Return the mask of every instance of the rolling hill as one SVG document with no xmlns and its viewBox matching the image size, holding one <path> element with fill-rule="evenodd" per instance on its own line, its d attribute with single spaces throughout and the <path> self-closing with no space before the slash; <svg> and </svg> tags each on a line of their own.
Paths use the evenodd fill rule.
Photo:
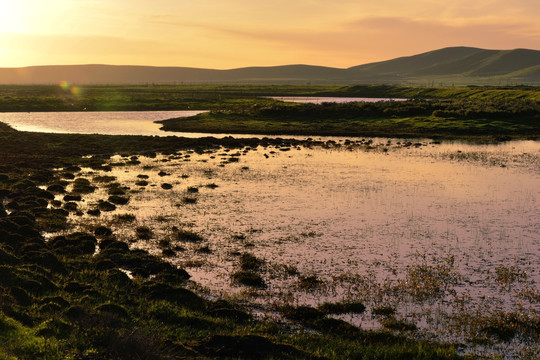
<svg viewBox="0 0 540 360">
<path fill-rule="evenodd" d="M 126 66 L 104 65 L 77 65 L 37 66 L 18 68 L 0 68 L 0 84 L 52 84 L 66 81 L 77 84 L 107 84 L 182 83 L 269 83 L 356 84 L 361 83 L 414 84 L 422 83 L 461 84 L 540 84 L 540 51 L 525 49 L 503 50 L 490 50 L 468 47 L 449 47 L 416 55 L 356 66 L 345 69 L 306 65 L 292 65 L 265 67 L 249 67 L 226 70 L 179 67 Z"/>
</svg>

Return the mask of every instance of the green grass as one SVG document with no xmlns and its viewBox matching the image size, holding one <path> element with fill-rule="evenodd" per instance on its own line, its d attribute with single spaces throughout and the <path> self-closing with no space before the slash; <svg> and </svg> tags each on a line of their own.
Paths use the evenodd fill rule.
<svg viewBox="0 0 540 360">
<path fill-rule="evenodd" d="M 283 104 L 257 107 L 244 111 L 213 111 L 186 118 L 161 121 L 164 130 L 171 131 L 191 132 L 304 135 L 367 136 L 404 138 L 423 137 L 442 139 L 483 139 L 537 138 L 540 134 L 540 102 L 520 100 L 480 100 L 467 98 L 462 99 L 412 100 L 401 102 L 358 103 L 336 104 Z"/>
<path fill-rule="evenodd" d="M 505 87 L 489 86 L 441 86 L 437 87 L 429 86 L 410 86 L 388 85 L 355 85 L 353 86 L 344 86 L 338 89 L 319 93 L 320 96 L 363 97 L 394 98 L 463 98 L 493 100 L 509 100 L 516 99 L 523 100 L 540 101 L 540 87 L 536 86 L 509 86 Z"/>
<path fill-rule="evenodd" d="M 58 342 L 54 339 L 47 339 L 36 335 L 36 330 L 24 326 L 20 323 L 0 313 L 0 359 L 4 360 L 27 359 L 63 359 L 58 348 Z"/>
<path fill-rule="evenodd" d="M 247 111 L 254 106 L 267 106 L 276 102 L 261 97 L 276 96 L 319 96 L 394 98 L 471 98 L 495 100 L 519 99 L 524 100 L 540 101 L 540 87 L 517 86 L 513 87 L 465 87 L 431 87 L 417 86 L 371 85 L 340 86 L 332 85 L 323 86 L 307 85 L 194 85 L 102 86 L 94 85 L 81 87 L 77 94 L 64 91 L 60 86 L 48 85 L 18 86 L 0 85 L 0 112 L 25 111 L 67 111 L 174 110 L 224 110 Z"/>
<path fill-rule="evenodd" d="M 183 110 L 231 109 L 247 108 L 256 104 L 267 104 L 274 101 L 260 98 L 266 96 L 300 95 L 305 96 L 324 91 L 332 91 L 341 88 L 337 86 L 239 85 L 195 85 L 103 86 L 93 85 L 81 87 L 80 93 L 74 94 L 64 91 L 61 87 L 52 85 L 18 86 L 0 85 L 0 112 L 35 111 L 100 111 Z"/>
</svg>

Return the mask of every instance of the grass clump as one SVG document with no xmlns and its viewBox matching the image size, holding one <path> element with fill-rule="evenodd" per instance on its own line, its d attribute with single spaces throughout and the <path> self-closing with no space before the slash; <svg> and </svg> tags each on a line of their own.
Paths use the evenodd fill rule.
<svg viewBox="0 0 540 360">
<path fill-rule="evenodd" d="M 343 302 L 330 303 L 326 302 L 320 305 L 319 305 L 318 309 L 326 314 L 336 314 L 355 313 L 360 314 L 364 312 L 366 308 L 364 304 L 360 302 L 352 302 L 347 301 Z"/>
<path fill-rule="evenodd" d="M 313 290 L 318 288 L 322 286 L 323 282 L 315 275 L 307 275 L 309 276 L 300 275 L 298 279 L 297 285 L 299 289 L 306 290 Z"/>
<path fill-rule="evenodd" d="M 108 183 L 112 182 L 116 180 L 116 177 L 114 176 L 101 175 L 97 176 L 94 176 L 92 179 L 93 182 L 100 183 Z"/>
<path fill-rule="evenodd" d="M 399 320 L 395 317 L 393 316 L 389 316 L 382 320 L 381 319 L 381 324 L 386 328 L 393 330 L 400 331 L 415 331 L 418 327 L 414 324 L 404 320 Z"/>
<path fill-rule="evenodd" d="M 135 230 L 137 238 L 143 240 L 148 240 L 153 236 L 153 232 L 152 231 L 149 227 L 144 226 L 140 226 L 135 229 Z"/>
<path fill-rule="evenodd" d="M 239 257 L 239 263 L 241 270 L 250 271 L 248 270 L 255 271 L 260 270 L 261 266 L 265 264 L 264 260 L 258 258 L 252 254 L 248 253 L 242 253 Z"/>
<path fill-rule="evenodd" d="M 88 179 L 82 178 L 78 178 L 73 181 L 73 187 L 72 192 L 78 194 L 85 194 L 92 193 L 95 191 L 95 187 L 91 185 L 90 181 Z"/>
<path fill-rule="evenodd" d="M 128 203 L 129 201 L 129 197 L 117 195 L 112 195 L 108 197 L 108 201 L 114 204 L 119 205 L 124 205 Z"/>
<path fill-rule="evenodd" d="M 396 310 L 394 307 L 390 306 L 380 306 L 373 308 L 371 311 L 373 315 L 388 316 L 392 316 L 396 314 Z"/>
<path fill-rule="evenodd" d="M 136 220 L 136 216 L 128 213 L 129 214 L 118 214 L 114 216 L 115 221 L 125 223 L 130 223 L 135 221 Z"/>
<path fill-rule="evenodd" d="M 98 204 L 98 208 L 100 211 L 109 212 L 116 210 L 116 206 L 110 202 L 109 201 L 99 200 Z"/>
<path fill-rule="evenodd" d="M 200 235 L 190 230 L 183 229 L 179 229 L 175 227 L 174 226 L 173 231 L 173 232 L 175 239 L 180 241 L 187 242 L 200 242 L 204 240 L 204 238 Z"/>
<path fill-rule="evenodd" d="M 250 287 L 262 289 L 266 288 L 267 286 L 264 280 L 261 275 L 253 271 L 247 270 L 240 270 L 235 272 L 230 276 L 234 284 L 247 286 Z"/>
<path fill-rule="evenodd" d="M 196 204 L 197 202 L 197 198 L 191 197 L 187 197 L 187 196 L 182 198 L 182 203 L 185 204 Z"/>
</svg>

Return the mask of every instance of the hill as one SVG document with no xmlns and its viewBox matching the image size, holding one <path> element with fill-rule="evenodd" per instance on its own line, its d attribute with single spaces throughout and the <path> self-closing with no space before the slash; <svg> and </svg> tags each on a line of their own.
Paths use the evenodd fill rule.
<svg viewBox="0 0 540 360">
<path fill-rule="evenodd" d="M 79 65 L 37 66 L 18 68 L 0 68 L 0 84 L 52 84 L 66 81 L 77 84 L 133 84 L 156 83 L 238 83 L 345 84 L 375 84 L 379 83 L 396 84 L 474 84 L 479 85 L 540 84 L 540 51 L 525 49 L 503 50 L 490 50 L 468 47 L 450 47 L 416 55 L 356 66 L 345 69 L 307 65 L 290 65 L 266 67 L 251 67 L 223 70 L 183 67 L 121 66 L 107 65 Z"/>
</svg>

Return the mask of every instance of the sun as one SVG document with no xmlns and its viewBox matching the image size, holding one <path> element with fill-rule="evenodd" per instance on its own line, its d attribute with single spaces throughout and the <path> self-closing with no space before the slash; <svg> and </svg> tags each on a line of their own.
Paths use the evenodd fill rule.
<svg viewBox="0 0 540 360">
<path fill-rule="evenodd" d="M 0 33 L 15 32 L 14 30 L 16 21 L 12 15 L 15 7 L 14 2 L 10 1 L 0 1 Z"/>
<path fill-rule="evenodd" d="M 23 33 L 28 31 L 28 26 L 31 21 L 29 14 L 29 8 L 25 6 L 24 1 L 0 0 L 0 34 L 13 33 Z"/>
</svg>

